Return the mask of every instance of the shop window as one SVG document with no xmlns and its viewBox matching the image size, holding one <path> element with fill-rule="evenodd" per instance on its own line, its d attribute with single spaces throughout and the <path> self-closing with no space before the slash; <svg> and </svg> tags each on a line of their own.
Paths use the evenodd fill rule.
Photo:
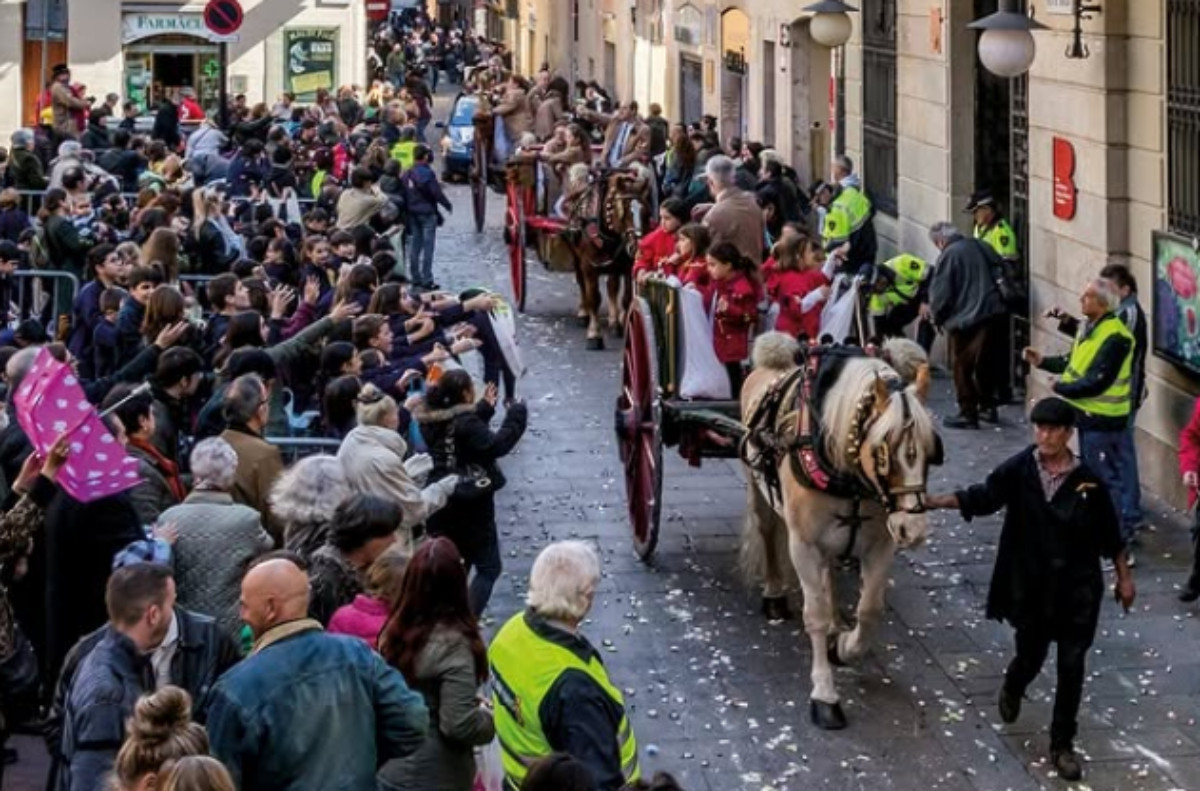
<svg viewBox="0 0 1200 791">
<path fill-rule="evenodd" d="M 1168 68 L 1168 163 L 1169 177 L 1168 222 L 1170 230 L 1189 236 L 1200 236 L 1200 169 L 1200 0 L 1167 0 Z"/>
<path fill-rule="evenodd" d="M 863 0 L 861 17 L 863 28 L 863 160 L 861 168 L 865 186 L 877 210 L 893 216 L 897 215 L 897 19 L 896 0 Z"/>
</svg>

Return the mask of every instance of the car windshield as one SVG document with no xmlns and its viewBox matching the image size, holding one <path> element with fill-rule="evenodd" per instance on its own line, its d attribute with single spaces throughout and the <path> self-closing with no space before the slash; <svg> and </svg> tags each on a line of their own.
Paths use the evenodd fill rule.
<svg viewBox="0 0 1200 791">
<path fill-rule="evenodd" d="M 454 105 L 453 113 L 450 119 L 449 125 L 454 126 L 472 125 L 473 120 L 478 101 L 477 97 L 473 96 L 461 96 Z"/>
</svg>

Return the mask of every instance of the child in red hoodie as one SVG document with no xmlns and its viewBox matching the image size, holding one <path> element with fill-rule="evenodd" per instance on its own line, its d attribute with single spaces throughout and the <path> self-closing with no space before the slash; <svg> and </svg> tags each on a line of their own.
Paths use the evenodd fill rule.
<svg viewBox="0 0 1200 791">
<path fill-rule="evenodd" d="M 710 284 L 707 257 L 708 250 L 711 243 L 711 237 L 706 226 L 696 223 L 691 223 L 680 229 L 677 235 L 676 253 L 664 263 L 664 269 L 670 269 L 669 273 L 676 276 L 684 287 L 690 285 L 704 293 Z"/>
<path fill-rule="evenodd" d="M 707 260 L 711 283 L 705 293 L 706 303 L 712 307 L 714 346 L 718 358 L 726 367 L 730 380 L 733 399 L 739 397 L 744 377 L 742 363 L 749 356 L 751 331 L 758 321 L 758 302 L 761 289 L 757 264 L 740 253 L 735 245 L 724 241 L 709 250 Z"/>
<path fill-rule="evenodd" d="M 818 341 L 822 307 L 829 293 L 829 281 L 822 270 L 824 252 L 816 241 L 806 236 L 785 236 L 772 247 L 772 257 L 776 263 L 768 294 L 770 299 L 780 307 L 775 329 L 797 338 L 804 337 L 813 342 Z"/>
<path fill-rule="evenodd" d="M 665 276 L 676 274 L 668 264 L 676 250 L 678 232 L 688 218 L 685 204 L 677 198 L 669 198 L 661 203 L 658 227 L 642 239 L 638 245 L 638 253 L 633 268 L 635 282 L 640 282 L 648 276 L 659 274 Z"/>
</svg>

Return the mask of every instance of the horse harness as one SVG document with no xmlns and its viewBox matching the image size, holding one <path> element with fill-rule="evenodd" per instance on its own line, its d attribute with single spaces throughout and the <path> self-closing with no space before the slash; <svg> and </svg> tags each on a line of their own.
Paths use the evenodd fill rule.
<svg viewBox="0 0 1200 791">
<path fill-rule="evenodd" d="M 839 364 L 837 358 L 846 359 L 845 347 L 809 347 L 804 364 L 775 380 L 756 406 L 746 423 L 747 430 L 740 449 L 742 460 L 763 480 L 772 508 L 782 501 L 782 485 L 778 471 L 780 461 L 786 457 L 798 482 L 806 488 L 850 501 L 851 512 L 837 519 L 851 530 L 845 551 L 838 556 L 841 562 L 849 561 L 864 519 L 860 511 L 864 500 L 876 500 L 889 513 L 925 514 L 924 485 L 891 487 L 887 482 L 891 450 L 884 442 L 872 450 L 870 465 L 874 472 L 870 475 L 863 469 L 860 457 L 862 443 L 876 418 L 873 411 L 875 394 L 872 389 L 863 394 L 857 408 L 858 416 L 848 438 L 850 453 L 856 472 L 848 474 L 833 467 L 823 450 L 826 428 L 820 422 L 821 379 L 829 373 L 823 366 Z M 910 402 L 903 397 L 904 420 L 901 441 L 910 462 L 914 462 L 917 451 Z M 897 497 L 915 494 L 919 501 L 915 508 L 897 508 Z M 892 393 L 904 385 L 900 380 L 886 380 Z M 940 456 L 940 441 L 935 457 Z M 941 463 L 936 457 L 929 463 Z"/>
</svg>

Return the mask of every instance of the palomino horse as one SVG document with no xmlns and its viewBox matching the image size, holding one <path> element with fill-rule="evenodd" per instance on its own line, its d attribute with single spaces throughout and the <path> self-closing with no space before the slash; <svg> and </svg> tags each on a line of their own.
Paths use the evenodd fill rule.
<svg viewBox="0 0 1200 791">
<path fill-rule="evenodd" d="M 575 275 L 581 292 L 580 315 L 587 319 L 587 348 L 593 350 L 604 349 L 600 319 L 600 277 L 606 276 L 608 319 L 610 331 L 620 335 L 633 297 L 631 273 L 639 236 L 638 226 L 645 227 L 644 218 L 637 217 L 639 201 L 644 214 L 646 209 L 643 180 L 623 172 L 592 177 L 587 189 L 569 208 L 568 226 L 561 237 L 570 247 L 575 259 Z"/>
<path fill-rule="evenodd" d="M 928 361 L 920 347 L 906 340 L 889 341 L 883 352 L 896 365 L 871 357 L 833 354 L 832 368 L 819 368 L 815 356 L 798 367 L 798 342 L 780 333 L 766 333 L 754 343 L 754 369 L 743 386 L 741 405 L 748 432 L 742 450 L 750 481 L 742 551 L 743 569 L 764 581 L 764 612 L 770 617 L 787 617 L 785 592 L 789 578 L 784 559 L 789 555 L 804 594 L 804 624 L 812 646 L 810 717 L 823 730 L 846 727 L 830 664 L 854 661 L 864 653 L 873 629 L 882 617 L 888 572 L 896 550 L 922 544 L 928 528 L 924 498 L 929 464 L 940 463 L 941 445 L 924 405 L 929 385 Z M 859 560 L 861 591 L 853 630 L 837 634 L 832 570 L 834 562 L 853 559 Z"/>
</svg>

